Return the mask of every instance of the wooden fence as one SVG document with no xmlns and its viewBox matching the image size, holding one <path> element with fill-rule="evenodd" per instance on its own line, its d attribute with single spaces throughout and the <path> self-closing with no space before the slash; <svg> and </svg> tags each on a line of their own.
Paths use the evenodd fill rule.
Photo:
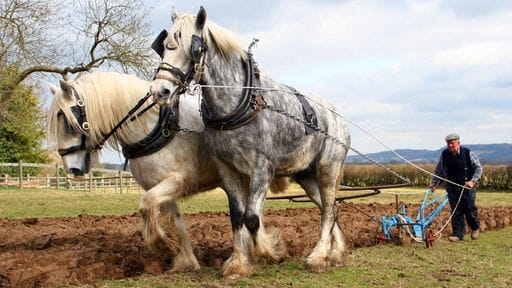
<svg viewBox="0 0 512 288">
<path fill-rule="evenodd" d="M 113 189 L 117 192 L 121 193 L 133 190 L 140 190 L 142 189 L 135 180 L 130 172 L 118 170 L 99 168 L 94 168 L 87 174 L 82 177 L 78 178 L 62 173 L 63 169 L 62 165 L 31 163 L 24 163 L 20 161 L 17 163 L 0 163 L 0 167 L 17 167 L 18 172 L 16 176 L 11 176 L 7 174 L 0 175 L 0 187 L 17 187 L 20 189 L 27 187 L 33 188 L 52 189 L 58 190 L 62 189 L 73 190 L 85 190 L 87 191 Z M 47 173 L 40 174 L 36 177 L 25 172 L 23 168 L 43 168 Z"/>
</svg>

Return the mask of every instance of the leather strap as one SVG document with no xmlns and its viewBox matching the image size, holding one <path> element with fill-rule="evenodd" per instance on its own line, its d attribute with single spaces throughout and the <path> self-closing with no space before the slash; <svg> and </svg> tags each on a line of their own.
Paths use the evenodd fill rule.
<svg viewBox="0 0 512 288">
<path fill-rule="evenodd" d="M 306 99 L 304 95 L 303 95 L 294 88 L 290 86 L 287 86 L 297 98 L 301 104 L 302 105 L 304 118 L 307 123 L 309 123 L 309 125 L 304 124 L 305 128 L 306 134 L 307 135 L 314 133 L 316 129 L 312 127 L 318 127 L 318 120 L 315 112 L 308 101 Z"/>
<path fill-rule="evenodd" d="M 179 129 L 179 101 L 176 101 L 175 105 L 171 106 L 160 106 L 159 119 L 157 126 L 144 138 L 136 143 L 127 145 L 123 145 L 123 154 L 126 159 L 131 159 L 149 155 L 159 150 L 166 145 L 172 140 Z"/>
<path fill-rule="evenodd" d="M 221 118 L 214 117 L 211 112 L 206 102 L 203 100 L 201 104 L 201 114 L 204 123 L 207 127 L 219 130 L 230 130 L 238 128 L 247 124 L 251 121 L 266 107 L 266 103 L 261 95 L 257 93 L 256 89 L 252 88 L 261 86 L 259 76 L 259 72 L 250 53 L 248 53 L 248 61 L 243 61 L 243 65 L 246 67 L 247 75 L 247 88 L 244 88 L 244 95 L 241 103 L 235 110 L 226 116 Z"/>
</svg>

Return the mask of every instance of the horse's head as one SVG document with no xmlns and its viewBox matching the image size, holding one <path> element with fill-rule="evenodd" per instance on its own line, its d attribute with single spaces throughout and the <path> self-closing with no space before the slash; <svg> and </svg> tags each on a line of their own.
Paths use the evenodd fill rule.
<svg viewBox="0 0 512 288">
<path fill-rule="evenodd" d="M 206 13 L 205 8 L 201 7 L 196 17 L 189 14 L 179 15 L 176 9 L 173 6 L 172 17 L 172 25 L 169 31 L 163 30 L 152 44 L 152 48 L 158 53 L 162 60 L 150 89 L 152 96 L 161 104 L 168 105 L 173 103 L 179 95 L 183 93 L 191 82 L 198 82 L 205 66 L 205 62 L 206 52 L 208 48 L 207 41 L 204 36 L 204 29 L 206 21 Z"/>
<path fill-rule="evenodd" d="M 61 157 L 66 171 L 76 176 L 81 176 L 89 172 L 91 165 L 97 163 L 99 158 L 98 151 L 91 146 L 89 134 L 89 124 L 85 113 L 84 102 L 80 97 L 70 81 L 60 81 L 60 88 L 50 83 L 50 89 L 54 96 L 49 122 L 49 138 L 56 142 Z"/>
<path fill-rule="evenodd" d="M 169 31 L 163 30 L 152 44 L 152 48 L 158 53 L 162 60 L 151 86 L 150 91 L 156 101 L 165 105 L 171 104 L 185 91 L 191 83 L 206 84 L 208 75 L 213 72 L 207 70 L 214 62 L 221 66 L 227 66 L 218 61 L 226 61 L 232 55 L 243 58 L 247 55 L 235 39 L 225 30 L 214 23 L 207 20 L 206 10 L 201 6 L 197 15 L 185 14 L 180 15 L 173 6 L 172 15 L 172 24 Z"/>
</svg>

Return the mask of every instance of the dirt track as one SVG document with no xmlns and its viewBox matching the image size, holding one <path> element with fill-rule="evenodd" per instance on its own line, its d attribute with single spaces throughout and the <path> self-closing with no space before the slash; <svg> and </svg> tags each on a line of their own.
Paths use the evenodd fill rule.
<svg viewBox="0 0 512 288">
<path fill-rule="evenodd" d="M 26 219 L 20 220 L 0 219 L 0 287 L 28 287 L 51 286 L 66 284 L 93 283 L 97 279 L 120 279 L 145 274 L 160 275 L 170 268 L 169 262 L 148 251 L 143 244 L 140 230 L 142 221 L 139 215 L 115 216 L 92 216 L 84 215 L 76 218 Z M 224 259 L 229 256 L 232 249 L 232 236 L 228 214 L 220 212 L 186 215 L 186 219 L 194 246 L 194 251 L 202 266 L 220 267 Z M 288 257 L 302 258 L 309 253 L 318 239 L 320 215 L 318 209 L 288 209 L 284 210 L 267 211 L 265 215 L 265 227 L 276 227 L 280 229 L 288 250 Z M 365 205 L 341 204 L 339 217 L 349 249 L 366 246 L 375 245 L 378 225 L 369 216 L 380 218 L 385 211 L 388 215 L 395 212 L 394 204 L 386 205 L 375 204 Z M 482 231 L 500 228 L 511 224 L 512 214 L 512 207 L 479 209 Z M 410 205 L 408 215 L 417 215 L 417 206 Z M 447 219 L 449 215 L 447 208 L 437 219 Z M 433 231 L 439 230 L 439 222 L 432 226 Z M 451 228 L 447 228 L 442 234 L 449 235 Z"/>
</svg>

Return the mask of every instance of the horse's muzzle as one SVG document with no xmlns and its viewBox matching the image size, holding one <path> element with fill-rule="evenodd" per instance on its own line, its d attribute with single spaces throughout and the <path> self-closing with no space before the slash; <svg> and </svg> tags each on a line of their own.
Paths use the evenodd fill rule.
<svg viewBox="0 0 512 288">
<path fill-rule="evenodd" d="M 83 176 L 85 173 L 86 172 L 78 168 L 69 168 L 67 172 L 74 175 L 75 176 Z"/>
<path fill-rule="evenodd" d="M 171 100 L 171 97 L 173 89 L 170 86 L 167 81 L 159 79 L 155 79 L 151 84 L 150 87 L 150 93 L 153 97 L 153 101 L 154 101 L 161 105 L 169 105 Z"/>
</svg>

